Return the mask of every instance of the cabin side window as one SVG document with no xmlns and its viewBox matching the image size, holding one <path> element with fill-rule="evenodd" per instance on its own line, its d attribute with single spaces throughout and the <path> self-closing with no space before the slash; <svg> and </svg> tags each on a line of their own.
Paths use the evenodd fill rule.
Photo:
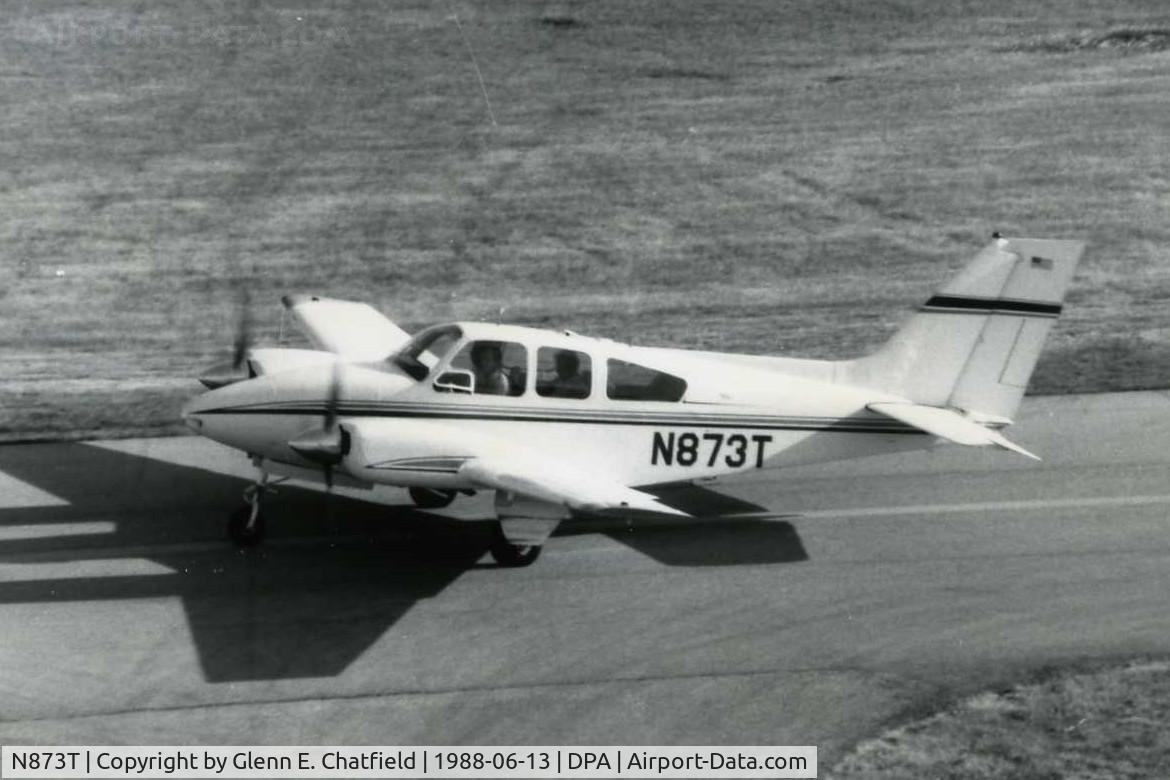
<svg viewBox="0 0 1170 780">
<path fill-rule="evenodd" d="M 632 363 L 610 358 L 607 362 L 607 396 L 613 400 L 677 402 L 684 396 L 687 385 L 685 380 L 663 372 Z"/>
<path fill-rule="evenodd" d="M 469 377 L 470 392 L 487 395 L 518 396 L 525 392 L 527 373 L 527 350 L 521 343 L 479 340 L 468 343 L 451 361 L 443 376 L 457 373 Z"/>
<path fill-rule="evenodd" d="M 590 395 L 592 382 L 591 360 L 588 354 L 576 350 L 544 347 L 540 347 L 537 353 L 536 381 L 535 386 L 537 394 L 544 397 L 576 399 L 585 399 Z"/>
</svg>

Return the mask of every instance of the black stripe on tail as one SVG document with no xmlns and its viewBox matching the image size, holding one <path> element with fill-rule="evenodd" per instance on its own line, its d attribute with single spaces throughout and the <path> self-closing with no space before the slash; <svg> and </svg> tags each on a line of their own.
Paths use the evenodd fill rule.
<svg viewBox="0 0 1170 780">
<path fill-rule="evenodd" d="M 1054 318 L 1061 313 L 1063 305 L 1059 304 L 1001 298 L 990 298 L 937 295 L 929 299 L 922 307 L 921 311 L 976 314 L 995 314 L 995 313 Z"/>
</svg>

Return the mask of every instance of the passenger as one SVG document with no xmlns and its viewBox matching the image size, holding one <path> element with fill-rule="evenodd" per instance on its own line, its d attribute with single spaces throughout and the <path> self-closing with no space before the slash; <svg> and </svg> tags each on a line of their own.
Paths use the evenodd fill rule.
<svg viewBox="0 0 1170 780">
<path fill-rule="evenodd" d="M 570 350 L 562 350 L 555 355 L 555 369 L 556 375 L 552 381 L 547 395 L 551 397 L 572 398 L 585 398 L 590 394 L 589 379 L 580 370 L 580 361 L 577 353 Z"/>
<path fill-rule="evenodd" d="M 478 342 L 472 347 L 471 358 L 476 379 L 475 392 L 479 394 L 508 395 L 511 387 L 508 375 L 502 364 L 502 351 L 500 345 L 494 342 Z"/>
</svg>

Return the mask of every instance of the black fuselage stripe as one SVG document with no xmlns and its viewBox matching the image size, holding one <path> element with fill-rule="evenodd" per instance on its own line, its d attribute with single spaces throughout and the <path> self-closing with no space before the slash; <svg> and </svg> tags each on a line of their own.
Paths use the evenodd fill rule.
<svg viewBox="0 0 1170 780">
<path fill-rule="evenodd" d="M 386 411 L 382 410 L 348 410 L 343 408 L 336 411 L 340 416 L 348 418 L 393 418 L 490 421 L 499 422 L 529 422 L 637 426 L 769 430 L 825 431 L 856 433 L 921 434 L 919 429 L 895 423 L 838 420 L 819 423 L 795 423 L 777 422 L 773 423 L 725 421 L 719 422 L 698 421 L 693 419 L 658 420 L 605 417 L 563 417 L 523 415 L 457 414 L 437 412 Z M 325 416 L 325 408 L 284 408 L 264 409 L 252 407 L 248 408 L 223 408 L 196 412 L 195 415 L 268 415 L 291 416 Z"/>
<path fill-rule="evenodd" d="M 679 412 L 659 411 L 641 411 L 636 413 L 624 411 L 558 408 L 536 411 L 529 408 L 485 406 L 451 405 L 441 409 L 431 405 L 361 400 L 341 402 L 337 412 L 350 415 L 458 417 L 483 418 L 531 418 L 546 421 L 584 422 L 633 420 L 640 423 L 657 422 L 672 422 L 684 419 L 689 422 L 741 422 L 767 424 L 796 422 L 800 424 L 838 422 L 847 418 L 838 417 L 796 416 L 749 414 L 687 413 L 680 417 Z M 253 413 L 272 413 L 318 415 L 326 413 L 319 399 L 306 399 L 298 401 L 263 402 L 206 410 L 196 414 Z M 904 425 L 884 417 L 874 417 L 867 420 L 854 420 L 856 424 Z"/>
<path fill-rule="evenodd" d="M 1062 304 L 1057 304 L 999 298 L 1000 299 L 940 295 L 931 297 L 922 308 L 934 311 L 940 310 L 967 313 L 1004 313 L 1056 317 L 1062 312 Z"/>
</svg>

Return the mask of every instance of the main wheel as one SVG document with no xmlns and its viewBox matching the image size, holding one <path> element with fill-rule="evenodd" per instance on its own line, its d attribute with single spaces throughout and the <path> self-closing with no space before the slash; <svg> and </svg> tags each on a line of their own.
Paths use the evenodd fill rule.
<svg viewBox="0 0 1170 780">
<path fill-rule="evenodd" d="M 263 540 L 265 533 L 265 520 L 263 511 L 258 511 L 255 521 L 249 529 L 249 523 L 252 513 L 252 508 L 251 504 L 246 504 L 232 513 L 228 525 L 228 535 L 239 547 L 251 547 L 257 545 Z"/>
<path fill-rule="evenodd" d="M 539 545 L 519 545 L 507 541 L 500 531 L 490 546 L 489 551 L 493 559 L 500 565 L 506 567 L 521 567 L 530 565 L 536 560 L 543 548 Z"/>
<path fill-rule="evenodd" d="M 445 507 L 451 504 L 456 496 L 456 491 L 442 490 L 420 487 L 411 487 L 408 492 L 415 505 L 423 509 L 436 509 Z"/>
</svg>

